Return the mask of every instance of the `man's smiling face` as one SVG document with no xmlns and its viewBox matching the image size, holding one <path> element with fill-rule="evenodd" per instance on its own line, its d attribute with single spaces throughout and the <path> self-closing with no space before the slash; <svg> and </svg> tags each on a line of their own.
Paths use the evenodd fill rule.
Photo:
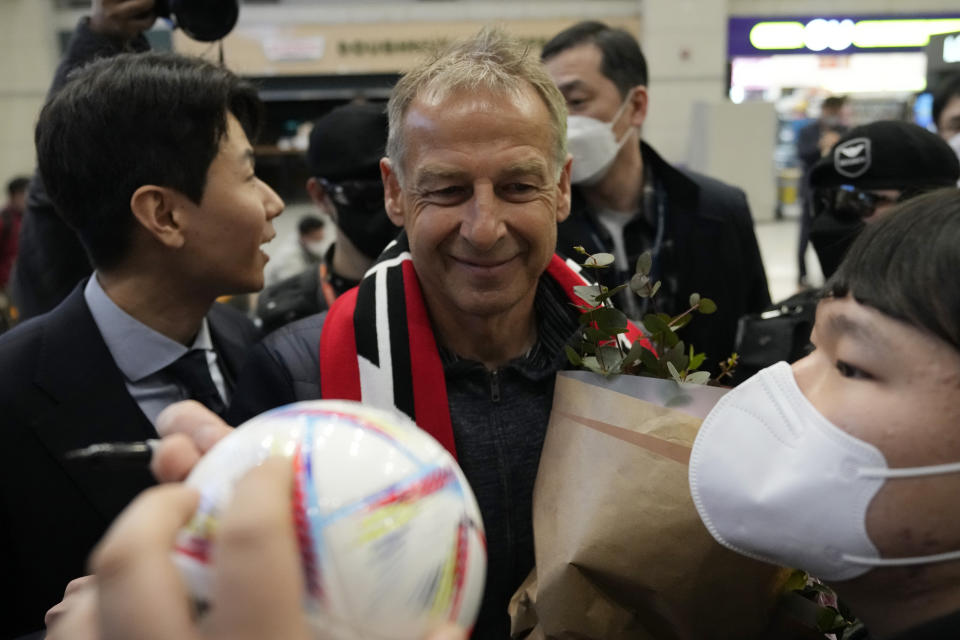
<svg viewBox="0 0 960 640">
<path fill-rule="evenodd" d="M 531 86 L 515 96 L 459 91 L 431 103 L 419 97 L 410 105 L 403 122 L 407 142 L 401 183 L 387 160 L 383 164 L 387 211 L 395 223 L 405 226 L 413 260 L 431 314 L 448 313 L 487 317 L 503 313 L 525 300 L 532 302 L 538 280 L 555 252 L 557 224 L 568 216 L 570 205 L 569 160 L 561 169 L 554 160 L 555 140 L 547 108 Z"/>
</svg>

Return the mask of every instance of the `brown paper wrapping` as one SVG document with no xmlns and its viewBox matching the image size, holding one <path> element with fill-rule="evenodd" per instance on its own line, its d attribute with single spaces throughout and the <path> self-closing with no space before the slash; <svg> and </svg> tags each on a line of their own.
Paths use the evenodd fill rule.
<svg viewBox="0 0 960 640">
<path fill-rule="evenodd" d="M 724 392 L 720 389 L 624 375 L 611 381 L 587 372 L 566 372 L 558 375 L 550 421 L 540 463 L 533 501 L 536 569 L 513 597 L 510 607 L 514 638 L 674 639 L 746 639 L 760 637 L 780 590 L 785 572 L 734 553 L 716 543 L 701 523 L 690 496 L 687 478 L 690 449 L 702 418 Z"/>
</svg>

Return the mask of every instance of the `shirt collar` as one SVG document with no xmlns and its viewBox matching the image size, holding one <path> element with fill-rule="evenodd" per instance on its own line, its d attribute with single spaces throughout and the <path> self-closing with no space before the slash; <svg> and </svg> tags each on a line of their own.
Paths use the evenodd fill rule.
<svg viewBox="0 0 960 640">
<path fill-rule="evenodd" d="M 117 366 L 129 381 L 136 382 L 161 370 L 192 349 L 211 350 L 213 346 L 206 317 L 202 321 L 201 326 L 191 346 L 188 348 L 147 326 L 125 312 L 112 301 L 100 285 L 95 272 L 89 279 L 84 290 L 84 297 L 96 324 Z"/>
</svg>

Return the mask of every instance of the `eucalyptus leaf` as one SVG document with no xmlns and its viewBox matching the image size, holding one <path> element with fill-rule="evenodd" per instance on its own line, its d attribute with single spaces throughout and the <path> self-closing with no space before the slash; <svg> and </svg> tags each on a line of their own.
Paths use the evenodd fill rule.
<svg viewBox="0 0 960 640">
<path fill-rule="evenodd" d="M 692 370 L 697 370 L 703 363 L 706 358 L 706 353 L 698 353 L 690 356 L 689 368 Z M 691 352 L 692 350 L 692 344 L 691 346 Z"/>
<path fill-rule="evenodd" d="M 597 297 L 598 304 L 603 302 L 610 298 L 617 293 L 622 290 L 628 287 L 628 284 L 622 284 L 612 289 L 607 290 L 603 292 L 599 295 Z"/>
<path fill-rule="evenodd" d="M 666 365 L 670 375 L 676 382 L 681 382 L 681 380 L 679 372 L 672 362 L 667 361 Z"/>
<path fill-rule="evenodd" d="M 690 383 L 697 384 L 706 384 L 710 379 L 710 372 L 706 371 L 695 371 L 686 375 L 685 381 Z"/>
<path fill-rule="evenodd" d="M 566 344 L 565 349 L 568 360 L 572 365 L 578 367 L 582 365 L 582 360 L 579 354 L 570 346 Z"/>
<path fill-rule="evenodd" d="M 691 322 L 692 318 L 692 315 L 688 314 L 681 317 L 674 321 L 672 328 L 675 331 L 682 328 Z"/>
<path fill-rule="evenodd" d="M 610 336 L 604 331 L 591 327 L 586 327 L 583 331 L 586 340 L 590 342 L 597 343 L 607 340 Z"/>
<path fill-rule="evenodd" d="M 641 297 L 650 297 L 651 293 L 651 289 L 649 279 L 647 276 L 639 274 L 634 274 L 629 281 L 629 285 L 632 291 L 637 295 Z"/>
<path fill-rule="evenodd" d="M 583 266 L 591 268 L 604 268 L 614 263 L 615 259 L 615 255 L 608 253 L 598 253 L 590 256 L 584 261 Z"/>
<path fill-rule="evenodd" d="M 715 302 L 708 298 L 702 298 L 699 305 L 698 311 L 703 314 L 712 314 L 717 310 L 717 306 Z"/>
<path fill-rule="evenodd" d="M 642 322 L 643 325 L 650 334 L 656 334 L 670 332 L 670 328 L 663 318 L 656 314 L 648 314 L 643 317 Z"/>
<path fill-rule="evenodd" d="M 697 293 L 692 293 L 689 298 L 689 306 L 692 307 L 696 306 L 701 300 L 701 296 Z"/>
<path fill-rule="evenodd" d="M 640 358 L 642 363 L 650 372 L 655 373 L 661 372 L 663 368 L 658 360 L 656 355 L 652 352 L 646 349 L 642 349 L 640 353 Z"/>
<path fill-rule="evenodd" d="M 648 250 L 644 252 L 638 257 L 635 270 L 636 274 L 649 275 L 652 265 L 652 252 Z"/>
<path fill-rule="evenodd" d="M 605 373 L 601 367 L 596 357 L 592 356 L 583 358 L 582 365 L 591 371 L 602 375 Z"/>
<path fill-rule="evenodd" d="M 626 330 L 628 322 L 626 315 L 619 310 L 612 307 L 604 307 L 593 312 L 598 329 L 614 334 L 622 332 Z"/>
<path fill-rule="evenodd" d="M 616 347 L 602 346 L 598 349 L 597 360 L 605 370 L 611 373 L 615 373 L 619 372 L 623 356 Z"/>
<path fill-rule="evenodd" d="M 596 284 L 590 285 L 575 285 L 573 288 L 574 294 L 589 305 L 594 306 L 598 305 L 597 297 L 602 294 L 600 285 Z"/>
<path fill-rule="evenodd" d="M 653 297 L 659 290 L 661 286 L 661 281 L 658 280 L 653 286 L 651 290 L 650 295 L 649 297 Z"/>
</svg>

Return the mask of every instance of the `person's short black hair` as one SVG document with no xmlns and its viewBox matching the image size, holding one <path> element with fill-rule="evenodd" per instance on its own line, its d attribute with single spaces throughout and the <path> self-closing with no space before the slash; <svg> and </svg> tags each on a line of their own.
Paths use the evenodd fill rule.
<svg viewBox="0 0 960 640">
<path fill-rule="evenodd" d="M 821 104 L 821 111 L 838 111 L 844 107 L 848 100 L 847 96 L 830 96 L 825 98 Z"/>
<path fill-rule="evenodd" d="M 308 234 L 316 230 L 324 228 L 325 224 L 321 218 L 311 215 L 306 215 L 301 217 L 298 223 L 298 232 L 300 236 Z"/>
<path fill-rule="evenodd" d="M 30 182 L 30 178 L 26 176 L 16 176 L 7 182 L 7 195 L 11 198 L 18 194 L 26 191 Z"/>
<path fill-rule="evenodd" d="M 960 73 L 957 73 L 942 81 L 935 92 L 932 104 L 932 113 L 934 125 L 939 129 L 940 117 L 949 102 L 955 97 L 960 98 Z"/>
<path fill-rule="evenodd" d="M 960 352 L 960 265 L 960 191 L 956 188 L 944 188 L 911 199 L 886 213 L 881 219 L 868 225 L 853 243 L 839 269 L 827 282 L 824 289 L 828 295 L 840 297 L 850 294 L 859 302 L 939 337 Z"/>
<path fill-rule="evenodd" d="M 616 85 L 622 96 L 626 96 L 632 88 L 639 85 L 646 86 L 648 82 L 647 64 L 638 42 L 630 33 L 623 29 L 610 27 L 600 21 L 582 21 L 557 34 L 546 43 L 541 52 L 541 60 L 546 61 L 550 58 L 564 51 L 586 43 L 591 43 L 598 47 L 602 55 L 601 72 Z"/>
<path fill-rule="evenodd" d="M 43 108 L 35 132 L 39 171 L 45 187 L 57 211 L 78 234 L 96 268 L 108 269 L 120 264 L 128 251 L 134 223 L 129 201 L 138 187 L 150 184 L 176 189 L 199 205 L 204 191 L 208 169 L 219 150 L 220 143 L 227 130 L 227 112 L 234 114 L 249 138 L 253 141 L 262 121 L 262 106 L 255 88 L 229 71 L 202 60 L 169 53 L 124 54 L 92 62 L 73 73 L 65 86 Z"/>
</svg>

